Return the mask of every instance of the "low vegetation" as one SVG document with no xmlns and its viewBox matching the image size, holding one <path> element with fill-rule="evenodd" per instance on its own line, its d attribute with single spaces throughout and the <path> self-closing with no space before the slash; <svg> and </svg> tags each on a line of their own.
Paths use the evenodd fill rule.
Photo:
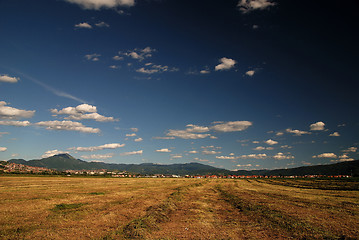
<svg viewBox="0 0 359 240">
<path fill-rule="evenodd" d="M 0 176 L 0 239 L 359 239 L 359 202 L 358 181 L 354 179 L 340 180 L 328 179 L 193 179 L 153 178 L 149 179 L 141 178 L 88 178 Z"/>
</svg>

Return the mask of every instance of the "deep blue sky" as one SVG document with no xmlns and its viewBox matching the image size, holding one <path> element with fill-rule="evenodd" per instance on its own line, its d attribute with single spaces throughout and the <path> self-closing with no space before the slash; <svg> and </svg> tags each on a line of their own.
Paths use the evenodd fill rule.
<svg viewBox="0 0 359 240">
<path fill-rule="evenodd" d="M 174 163 L 197 162 L 230 169 L 282 168 L 347 161 L 358 159 L 359 132 L 358 69 L 358 44 L 355 1 L 274 1 L 264 0 L 230 1 L 71 0 L 1 0 L 0 8 L 0 161 L 14 158 L 35 159 L 63 152 L 84 160 L 120 163 L 135 163 L 150 162 L 166 164 Z"/>
</svg>

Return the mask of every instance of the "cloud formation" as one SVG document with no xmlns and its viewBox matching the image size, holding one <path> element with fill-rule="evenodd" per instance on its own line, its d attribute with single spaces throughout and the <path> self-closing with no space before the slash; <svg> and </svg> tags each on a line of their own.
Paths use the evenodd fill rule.
<svg viewBox="0 0 359 240">
<path fill-rule="evenodd" d="M 325 129 L 325 123 L 320 121 L 321 122 L 317 122 L 310 125 L 310 130 L 313 131 L 321 131 Z"/>
<path fill-rule="evenodd" d="M 108 8 L 107 9 L 119 7 L 131 7 L 135 5 L 135 0 L 64 0 L 70 3 L 76 4 L 85 9 L 97 10 L 104 9 Z"/>
<path fill-rule="evenodd" d="M 8 149 L 6 147 L 0 147 L 0 152 L 4 152 Z"/>
<path fill-rule="evenodd" d="M 0 75 L 0 82 L 12 83 L 16 83 L 18 82 L 20 78 L 8 76 L 9 75 L 3 74 L 5 75 Z"/>
<path fill-rule="evenodd" d="M 152 53 L 156 51 L 157 50 L 150 47 L 145 47 L 147 48 L 139 49 L 141 48 L 136 48 L 132 50 L 127 50 L 129 51 L 123 52 L 119 51 L 118 54 L 120 55 L 129 57 L 136 60 L 141 61 L 145 59 L 145 58 L 149 58 L 152 57 Z"/>
<path fill-rule="evenodd" d="M 210 129 L 215 131 L 222 132 L 233 132 L 246 130 L 248 127 L 252 126 L 252 122 L 246 121 L 230 121 L 228 122 L 222 122 L 213 126 L 210 127 Z"/>
<path fill-rule="evenodd" d="M 268 0 L 240 0 L 237 5 L 237 6 L 241 12 L 246 13 L 256 10 L 263 10 L 267 8 L 275 5 L 277 3 L 274 3 Z"/>
<path fill-rule="evenodd" d="M 92 29 L 93 28 L 90 24 L 86 22 L 82 22 L 82 23 L 77 24 L 76 23 L 75 28 L 79 28 Z"/>
<path fill-rule="evenodd" d="M 274 159 L 279 160 L 290 159 L 294 159 L 294 156 L 290 155 L 285 155 L 284 153 L 280 152 L 279 152 L 274 156 L 273 157 Z"/>
<path fill-rule="evenodd" d="M 333 132 L 333 133 L 328 136 L 340 137 L 339 136 L 341 135 L 337 132 Z"/>
<path fill-rule="evenodd" d="M 45 158 L 47 158 L 55 155 L 62 154 L 68 153 L 66 154 L 70 153 L 65 151 L 60 151 L 56 149 L 55 150 L 51 150 L 47 151 L 40 157 Z"/>
<path fill-rule="evenodd" d="M 156 152 L 163 153 L 169 153 L 172 151 L 166 148 L 162 148 L 164 149 L 160 149 L 156 150 Z"/>
<path fill-rule="evenodd" d="M 196 133 L 189 132 L 186 130 L 174 130 L 170 129 L 166 135 L 170 137 L 176 137 L 184 139 L 202 139 L 210 136 L 210 134 L 206 134 Z"/>
<path fill-rule="evenodd" d="M 36 110 L 24 110 L 18 109 L 11 107 L 5 105 L 9 104 L 4 101 L 0 101 L 0 119 L 14 119 L 26 118 L 30 118 L 34 115 L 35 111 Z"/>
<path fill-rule="evenodd" d="M 46 127 L 46 129 L 51 130 L 57 130 L 62 131 L 60 130 L 71 131 L 77 131 L 85 133 L 99 133 L 100 131 L 100 129 L 96 128 L 87 127 L 83 125 L 83 124 L 79 122 L 67 121 L 40 121 L 42 122 L 35 123 L 35 125 L 43 127 Z"/>
<path fill-rule="evenodd" d="M 317 155 L 311 157 L 314 158 L 337 158 L 337 155 L 333 153 L 324 153 Z"/>
<path fill-rule="evenodd" d="M 125 144 L 115 143 L 109 143 L 111 144 L 106 144 L 98 146 L 84 147 L 74 147 L 69 149 L 72 150 L 84 152 L 89 151 L 91 152 L 100 150 L 109 149 L 113 149 L 120 148 L 125 146 Z"/>
<path fill-rule="evenodd" d="M 310 132 L 298 130 L 294 130 L 289 128 L 285 130 L 287 131 L 286 132 L 294 134 L 296 136 L 301 136 L 305 134 L 311 134 Z"/>
<path fill-rule="evenodd" d="M 99 57 L 102 55 L 95 53 L 93 54 L 89 54 L 85 55 L 85 58 L 90 61 L 99 61 Z"/>
<path fill-rule="evenodd" d="M 269 145 L 274 145 L 278 144 L 278 142 L 271 139 L 268 140 L 264 142 Z"/>
<path fill-rule="evenodd" d="M 250 154 L 248 155 L 242 155 L 238 158 L 245 159 L 264 159 L 268 157 L 266 154 Z"/>
<path fill-rule="evenodd" d="M 85 120 L 83 119 L 90 120 L 94 120 L 98 122 L 111 122 L 118 121 L 118 119 L 114 119 L 113 117 L 106 117 L 101 115 L 97 113 L 97 108 L 98 107 L 87 104 L 82 104 L 75 107 L 67 107 L 60 110 L 54 109 L 49 110 L 55 115 L 53 116 L 62 115 L 69 115 L 64 119 L 77 120 Z"/>
<path fill-rule="evenodd" d="M 252 76 L 256 73 L 255 72 L 254 70 L 250 70 L 245 73 L 246 75 L 251 77 Z"/>
<path fill-rule="evenodd" d="M 110 154 L 98 154 L 86 155 L 82 155 L 81 158 L 85 159 L 89 160 L 87 159 L 95 160 L 102 159 L 100 160 L 111 158 L 115 155 L 112 153 L 108 153 Z"/>
<path fill-rule="evenodd" d="M 0 121 L 0 125 L 11 126 L 22 127 L 29 126 L 32 124 L 28 121 Z"/>
<path fill-rule="evenodd" d="M 137 150 L 139 151 L 126 152 L 119 154 L 122 156 L 138 155 L 142 155 L 143 154 L 143 150 Z"/>
<path fill-rule="evenodd" d="M 233 68 L 236 63 L 236 61 L 232 59 L 224 57 L 219 60 L 220 62 L 221 63 L 216 66 L 215 67 L 215 71 L 224 70 L 228 70 L 232 68 Z"/>
</svg>

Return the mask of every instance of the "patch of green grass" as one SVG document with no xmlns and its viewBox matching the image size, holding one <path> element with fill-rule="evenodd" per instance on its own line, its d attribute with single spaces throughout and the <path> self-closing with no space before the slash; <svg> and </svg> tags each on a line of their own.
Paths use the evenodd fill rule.
<svg viewBox="0 0 359 240">
<path fill-rule="evenodd" d="M 67 204 L 61 203 L 63 204 L 59 204 L 55 205 L 55 207 L 51 210 L 56 212 L 59 211 L 70 210 L 77 209 L 84 205 L 84 203 L 79 203 Z"/>
<path fill-rule="evenodd" d="M 92 192 L 88 194 L 92 195 L 105 195 L 105 193 L 103 192 Z"/>
</svg>

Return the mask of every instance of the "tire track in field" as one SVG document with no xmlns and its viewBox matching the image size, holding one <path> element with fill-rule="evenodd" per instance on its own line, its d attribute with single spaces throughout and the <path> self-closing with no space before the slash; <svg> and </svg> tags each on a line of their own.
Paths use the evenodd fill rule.
<svg viewBox="0 0 359 240">
<path fill-rule="evenodd" d="M 153 231 L 158 229 L 158 225 L 169 220 L 169 216 L 172 212 L 177 210 L 177 206 L 178 202 L 182 200 L 183 194 L 191 189 L 202 185 L 204 182 L 198 182 L 187 185 L 178 187 L 163 201 L 160 204 L 151 206 L 146 210 L 146 214 L 143 216 L 132 220 L 124 226 L 119 230 L 109 234 L 102 239 L 151 239 L 150 234 Z"/>
<path fill-rule="evenodd" d="M 234 207 L 234 206 L 224 199 L 220 191 L 217 190 L 216 185 L 222 181 L 215 180 L 209 181 L 202 185 L 195 188 L 192 188 L 185 192 L 181 201 L 177 203 L 177 209 L 169 215 L 167 221 L 159 224 L 157 229 L 151 232 L 147 239 L 216 239 L 214 240 L 223 239 L 287 239 L 288 235 L 279 234 L 270 230 L 263 228 L 258 222 L 254 221 Z"/>
<path fill-rule="evenodd" d="M 290 238 L 301 239 L 353 239 L 346 235 L 349 233 L 338 232 L 331 228 L 324 227 L 322 224 L 329 220 L 325 218 L 320 218 L 313 222 L 312 220 L 309 222 L 301 216 L 301 212 L 306 214 L 305 209 L 297 209 L 296 215 L 293 213 L 294 209 L 290 209 L 284 205 L 289 205 L 287 201 L 282 199 L 266 198 L 269 197 L 264 195 L 256 188 L 258 192 L 252 191 L 252 192 L 246 187 L 242 188 L 235 183 L 234 184 L 225 186 L 217 186 L 217 188 L 225 199 L 234 206 L 241 212 L 262 225 L 267 228 L 282 234 L 287 234 Z M 312 209 L 308 207 L 307 211 L 312 211 Z"/>
</svg>

